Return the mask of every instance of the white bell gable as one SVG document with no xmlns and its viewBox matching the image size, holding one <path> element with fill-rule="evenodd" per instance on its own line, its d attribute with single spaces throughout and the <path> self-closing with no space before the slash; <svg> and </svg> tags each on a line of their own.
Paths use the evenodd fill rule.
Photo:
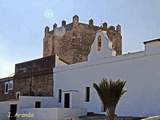
<svg viewBox="0 0 160 120">
<path fill-rule="evenodd" d="M 105 31 L 98 31 L 96 34 L 95 40 L 94 41 L 91 47 L 91 49 L 90 53 L 88 57 L 88 61 L 97 60 L 101 59 L 105 57 L 109 57 L 114 55 L 114 50 L 112 48 L 112 43 L 109 39 L 107 35 L 107 32 Z"/>
</svg>

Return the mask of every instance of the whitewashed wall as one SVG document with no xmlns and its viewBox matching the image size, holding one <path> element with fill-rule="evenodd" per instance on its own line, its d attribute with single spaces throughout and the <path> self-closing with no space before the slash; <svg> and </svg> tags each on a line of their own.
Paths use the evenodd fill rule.
<svg viewBox="0 0 160 120">
<path fill-rule="evenodd" d="M 101 59 L 105 56 L 107 56 L 111 57 L 113 52 L 113 49 L 109 47 L 109 43 L 111 43 L 111 42 L 108 37 L 106 31 L 99 31 L 101 32 L 97 32 L 96 35 L 95 39 L 91 47 L 91 51 L 88 57 L 88 61 L 95 61 Z M 100 51 L 97 51 L 98 45 L 98 37 L 101 36 L 101 47 Z"/>
<path fill-rule="evenodd" d="M 21 109 L 28 108 L 35 108 L 35 103 L 36 101 L 40 101 L 41 103 L 41 107 L 44 108 L 48 108 L 61 107 L 61 104 L 59 104 L 56 98 L 52 97 L 40 97 L 26 96 L 20 96 L 20 98 L 18 102 L 18 111 L 21 111 Z"/>
<path fill-rule="evenodd" d="M 75 108 L 83 108 L 82 105 L 83 104 L 80 104 L 82 100 L 81 96 L 80 96 L 79 92 L 75 92 L 73 93 L 72 93 L 71 97 L 71 101 L 72 105 L 71 103 L 72 106 L 70 107 Z"/>
<path fill-rule="evenodd" d="M 73 116 L 78 117 L 78 116 L 82 116 L 86 115 L 86 110 L 82 109 L 75 109 L 59 108 L 29 108 L 27 109 L 22 109 L 21 112 L 26 113 L 30 113 L 34 114 L 34 117 L 29 119 L 32 120 L 64 120 L 64 118 Z M 19 118 L 19 120 L 23 120 L 23 118 Z"/>
<path fill-rule="evenodd" d="M 69 93 L 70 95 L 70 107 L 73 108 L 83 108 L 82 105 L 83 104 L 80 104 L 82 100 L 81 96 L 78 91 L 74 91 L 70 90 L 72 91 L 62 91 L 62 103 L 61 101 L 62 105 L 63 108 L 64 104 L 64 95 L 65 93 Z"/>
<path fill-rule="evenodd" d="M 156 50 L 156 54 L 146 54 L 146 52 L 140 52 L 121 56 L 105 58 L 96 62 L 91 63 L 83 63 L 72 65 L 65 67 L 56 67 L 54 71 L 55 89 L 55 94 L 58 98 L 58 89 L 60 88 L 63 90 L 78 90 L 82 100 L 80 104 L 89 111 L 100 112 L 102 108 L 100 99 L 95 91 L 92 86 L 94 82 L 99 82 L 103 77 L 115 80 L 120 79 L 128 81 L 126 85 L 127 92 L 121 99 L 116 112 L 120 115 L 124 115 L 129 116 L 129 115 L 136 116 L 142 116 L 155 115 L 160 114 L 160 103 L 159 105 L 160 97 L 159 93 L 160 89 L 160 51 L 159 54 Z M 89 103 L 85 102 L 85 87 L 91 86 L 91 100 Z"/>
<path fill-rule="evenodd" d="M 8 114 L 9 115 L 8 113 L 10 112 L 10 104 L 16 104 L 16 101 L 8 101 L 4 102 L 0 102 L 0 120 L 9 120 Z"/>
</svg>

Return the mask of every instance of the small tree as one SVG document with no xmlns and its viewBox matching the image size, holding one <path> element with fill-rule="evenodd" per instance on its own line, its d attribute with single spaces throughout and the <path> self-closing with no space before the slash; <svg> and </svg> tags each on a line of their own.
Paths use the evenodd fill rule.
<svg viewBox="0 0 160 120">
<path fill-rule="evenodd" d="M 124 87 L 126 83 L 126 81 L 118 80 L 114 81 L 116 80 L 108 80 L 105 78 L 103 78 L 101 82 L 99 84 L 93 83 L 93 86 L 96 90 L 103 104 L 105 109 L 108 116 L 107 115 L 108 120 L 114 120 L 115 118 L 115 113 L 116 107 L 118 103 L 118 102 L 123 94 L 127 91 L 123 89 L 125 88 Z"/>
</svg>

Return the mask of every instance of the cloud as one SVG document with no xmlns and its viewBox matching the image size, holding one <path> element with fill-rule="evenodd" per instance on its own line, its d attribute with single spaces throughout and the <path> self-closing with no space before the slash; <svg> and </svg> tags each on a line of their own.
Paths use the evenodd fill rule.
<svg viewBox="0 0 160 120">
<path fill-rule="evenodd" d="M 54 18 L 54 13 L 52 9 L 47 9 L 43 12 L 45 13 L 43 14 L 46 19 L 50 19 L 49 20 Z"/>
</svg>

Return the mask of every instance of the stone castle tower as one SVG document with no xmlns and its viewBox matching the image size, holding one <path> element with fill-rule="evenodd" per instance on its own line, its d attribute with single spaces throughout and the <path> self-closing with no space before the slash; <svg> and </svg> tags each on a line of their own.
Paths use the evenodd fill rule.
<svg viewBox="0 0 160 120">
<path fill-rule="evenodd" d="M 121 55 L 122 53 L 122 45 L 121 26 L 117 24 L 116 28 L 113 26 L 108 27 L 106 22 L 102 24 L 104 25 L 100 26 L 96 26 L 94 25 L 94 21 L 91 19 L 90 19 L 88 24 L 82 23 L 79 22 L 79 18 L 76 14 L 73 18 L 72 23 L 66 24 L 66 21 L 64 20 L 63 19 L 61 27 L 57 27 L 57 24 L 54 24 L 52 30 L 50 30 L 48 26 L 46 26 L 45 31 L 45 35 L 43 41 L 43 56 L 46 57 L 52 55 L 58 55 L 59 59 L 64 62 L 68 64 L 72 64 L 84 61 L 87 61 L 91 48 L 91 46 L 95 38 L 96 32 L 100 30 L 106 31 L 108 37 L 112 43 L 112 50 L 113 48 L 116 52 L 116 55 Z"/>
</svg>

